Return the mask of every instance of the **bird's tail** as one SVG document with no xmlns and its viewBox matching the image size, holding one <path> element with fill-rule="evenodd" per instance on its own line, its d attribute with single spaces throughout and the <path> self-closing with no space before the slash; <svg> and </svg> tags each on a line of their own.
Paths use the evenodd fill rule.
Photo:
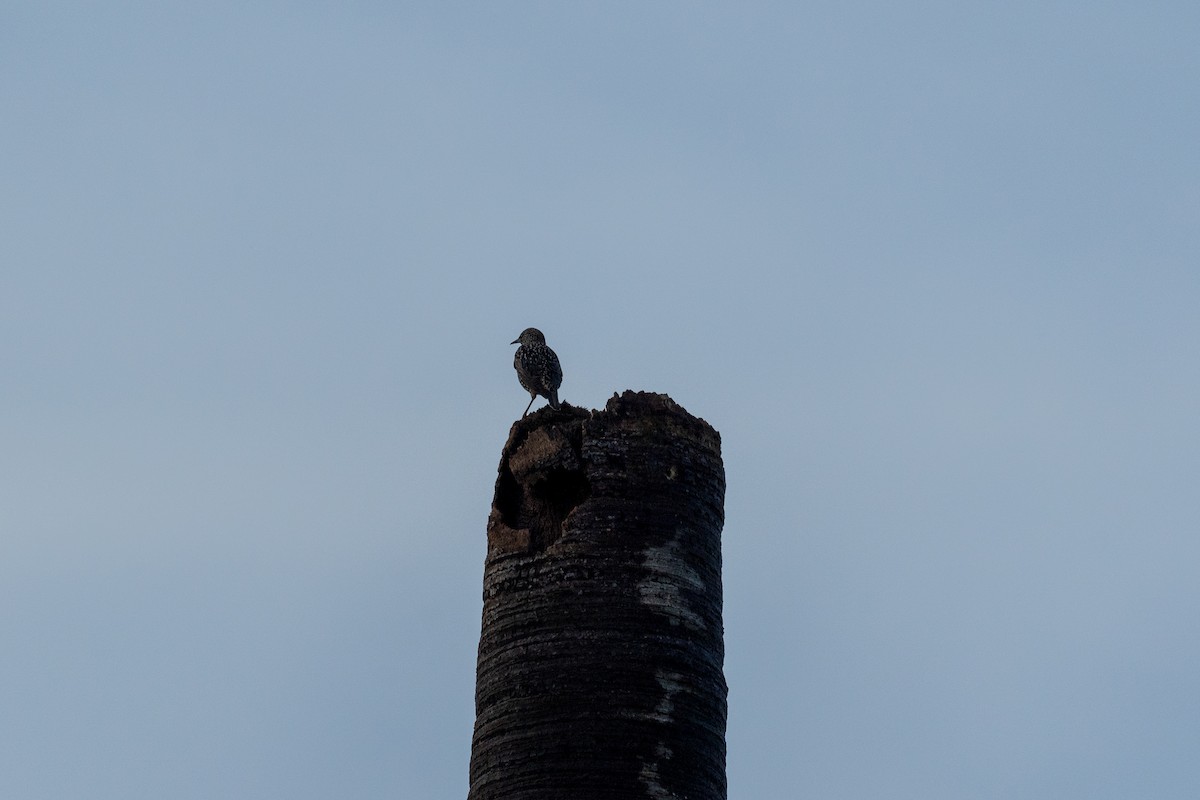
<svg viewBox="0 0 1200 800">
<path fill-rule="evenodd" d="M 551 408 L 556 410 L 559 409 L 559 402 L 557 394 L 557 389 L 551 391 L 547 399 L 549 404 Z"/>
</svg>

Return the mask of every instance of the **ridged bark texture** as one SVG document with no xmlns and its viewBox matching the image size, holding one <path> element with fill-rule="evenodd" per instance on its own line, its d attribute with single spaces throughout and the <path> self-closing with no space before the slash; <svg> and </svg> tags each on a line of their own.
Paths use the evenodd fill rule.
<svg viewBox="0 0 1200 800">
<path fill-rule="evenodd" d="M 477 665 L 476 720 L 471 754 L 469 800 L 611 800 L 615 798 L 678 798 L 720 800 L 726 798 L 725 760 L 726 686 L 723 674 L 721 551 L 725 481 L 718 432 L 664 395 L 626 392 L 595 412 L 564 405 L 558 412 L 544 409 L 514 424 L 502 456 L 489 523 L 482 628 Z"/>
</svg>

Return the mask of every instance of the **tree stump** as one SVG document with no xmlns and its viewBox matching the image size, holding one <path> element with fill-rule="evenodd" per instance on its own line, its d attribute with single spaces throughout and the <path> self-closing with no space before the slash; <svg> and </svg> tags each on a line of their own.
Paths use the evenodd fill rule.
<svg viewBox="0 0 1200 800">
<path fill-rule="evenodd" d="M 503 451 L 489 525 L 468 800 L 592 800 L 639 797 L 725 800 L 726 685 L 724 679 L 720 540 L 725 484 L 718 432 L 664 395 L 626 392 L 595 412 L 564 405 L 558 412 L 547 408 L 514 423 Z"/>
</svg>

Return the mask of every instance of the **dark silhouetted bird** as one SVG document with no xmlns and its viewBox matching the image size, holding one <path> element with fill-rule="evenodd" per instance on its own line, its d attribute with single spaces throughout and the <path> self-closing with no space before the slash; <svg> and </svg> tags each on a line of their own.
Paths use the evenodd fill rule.
<svg viewBox="0 0 1200 800">
<path fill-rule="evenodd" d="M 521 386 L 531 394 L 531 401 L 521 416 L 524 417 L 538 395 L 545 397 L 548 401 L 551 408 L 559 409 L 557 392 L 562 380 L 562 371 L 558 358 L 552 349 L 546 345 L 544 335 L 536 328 L 526 328 L 512 344 L 520 344 L 515 354 L 514 365 Z"/>
</svg>

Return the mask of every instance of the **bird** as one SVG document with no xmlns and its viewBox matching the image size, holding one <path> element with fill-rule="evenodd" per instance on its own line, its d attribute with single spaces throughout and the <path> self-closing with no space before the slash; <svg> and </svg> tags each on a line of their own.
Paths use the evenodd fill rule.
<svg viewBox="0 0 1200 800">
<path fill-rule="evenodd" d="M 525 417 L 537 396 L 541 395 L 547 399 L 551 408 L 559 409 L 559 402 L 557 392 L 562 380 L 562 372 L 559 360 L 554 351 L 546 345 L 543 333 L 535 328 L 527 328 L 510 344 L 520 344 L 514 355 L 514 366 L 521 386 L 531 394 L 531 400 L 521 417 Z"/>
</svg>

